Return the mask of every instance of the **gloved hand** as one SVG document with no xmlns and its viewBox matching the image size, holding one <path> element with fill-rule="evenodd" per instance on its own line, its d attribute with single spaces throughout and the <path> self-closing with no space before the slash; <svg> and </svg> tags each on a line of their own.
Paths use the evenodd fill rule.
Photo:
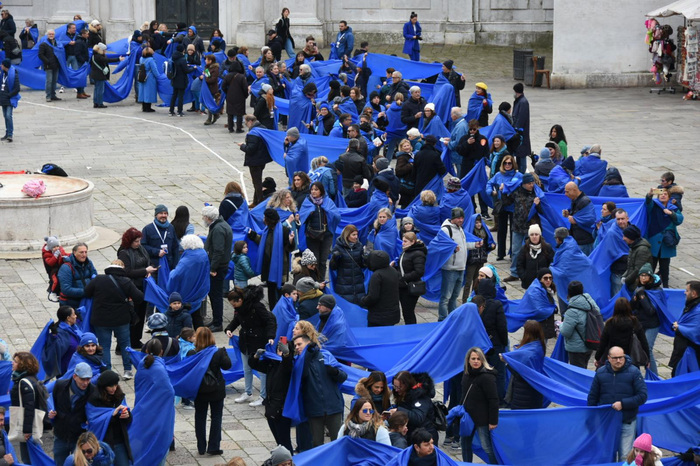
<svg viewBox="0 0 700 466">
<path fill-rule="evenodd" d="M 257 350 L 254 356 L 255 359 L 260 359 L 261 355 L 265 353 L 265 349 L 263 349 L 261 348 Z"/>
<path fill-rule="evenodd" d="M 694 452 L 692 448 L 689 448 L 687 451 L 675 456 L 685 462 L 690 462 L 694 461 Z"/>
<path fill-rule="evenodd" d="M 282 356 L 287 356 L 289 353 L 289 349 L 288 345 L 283 343 L 280 341 L 277 346 L 277 351 L 281 352 L 284 355 Z"/>
<path fill-rule="evenodd" d="M 329 365 L 325 365 L 326 373 L 331 377 L 335 377 L 339 374 L 339 370 L 335 367 Z"/>
</svg>

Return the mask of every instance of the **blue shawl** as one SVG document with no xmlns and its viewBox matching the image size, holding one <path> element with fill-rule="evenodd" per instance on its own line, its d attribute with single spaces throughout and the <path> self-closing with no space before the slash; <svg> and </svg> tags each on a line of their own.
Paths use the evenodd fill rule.
<svg viewBox="0 0 700 466">
<path fill-rule="evenodd" d="M 282 257 L 283 259 L 284 249 L 283 241 L 287 240 L 283 236 L 283 228 L 280 220 L 275 227 L 271 255 L 269 274 L 267 278 L 268 282 L 276 283 L 280 288 L 284 283 L 283 278 L 284 274 Z M 257 262 L 255 270 L 256 274 L 260 274 L 262 269 L 266 241 L 269 233 L 269 227 L 265 227 L 262 233 L 258 251 Z"/>
<path fill-rule="evenodd" d="M 417 237 L 428 246 L 439 232 L 441 224 L 441 212 L 439 206 L 427 206 L 417 202 L 416 204 L 412 205 L 407 215 L 413 218 L 415 226 L 419 231 Z"/>
<path fill-rule="evenodd" d="M 162 285 L 157 284 L 150 276 L 144 281 L 145 287 L 144 299 L 164 311 L 169 307 L 168 300 L 171 293 L 178 292 L 182 296 L 183 302 L 191 305 L 190 313 L 194 312 L 200 308 L 202 301 L 208 296 L 210 284 L 209 277 L 210 267 L 208 255 L 204 249 L 184 250 L 175 269 L 167 275 L 162 264 L 159 273 L 159 282 L 163 281 Z"/>
<path fill-rule="evenodd" d="M 88 430 L 94 433 L 98 440 L 103 440 L 113 416 L 114 408 L 108 407 L 98 407 L 88 402 L 85 407 L 88 423 Z M 128 407 L 126 398 L 124 398 L 120 403 L 120 404 Z"/>
<path fill-rule="evenodd" d="M 468 110 L 465 118 L 468 122 L 473 119 L 479 120 L 483 107 L 484 109 L 483 102 L 485 98 L 488 102 L 488 106 L 493 106 L 493 101 L 489 92 L 486 96 L 479 95 L 475 90 L 470 97 L 468 103 Z"/>
<path fill-rule="evenodd" d="M 340 211 L 333 201 L 329 197 L 328 195 L 324 195 L 320 208 L 323 209 L 326 215 L 327 225 L 328 231 L 335 235 L 337 227 L 341 220 L 341 216 Z M 306 222 L 308 219 L 310 214 L 315 210 L 315 206 L 307 195 L 299 209 L 299 216 L 301 225 L 299 231 L 299 247 L 301 251 L 307 248 L 305 230 Z M 323 260 L 323 258 L 316 258 L 319 260 Z"/>
<path fill-rule="evenodd" d="M 295 172 L 299 171 L 307 173 L 310 167 L 309 155 L 306 140 L 300 137 L 297 141 L 286 148 L 285 166 L 289 180 L 290 186 L 293 186 L 293 177 Z"/>
<path fill-rule="evenodd" d="M 415 448 L 411 445 L 403 450 L 389 462 L 384 464 L 387 466 L 407 466 L 412 452 Z M 464 463 L 458 463 L 447 454 L 443 452 L 435 445 L 436 463 L 437 466 L 456 466 Z"/>
<path fill-rule="evenodd" d="M 577 280 L 583 283 L 585 292 L 591 295 L 598 305 L 602 306 L 609 301 L 609 288 L 604 287 L 600 280 L 595 268 L 589 257 L 582 253 L 573 237 L 568 236 L 559 247 L 555 249 L 555 255 L 552 263 L 550 267 L 556 285 L 558 290 L 567 290 L 568 286 L 571 281 Z M 563 295 L 558 295 L 562 300 L 566 301 Z"/>
<path fill-rule="evenodd" d="M 400 139 L 406 137 L 407 125 L 401 121 L 401 114 L 402 108 L 394 103 L 388 107 L 386 111 L 386 116 L 388 123 L 386 131 L 389 136 L 389 140 L 394 139 Z"/>
<path fill-rule="evenodd" d="M 442 279 L 442 267 L 450 258 L 454 252 L 457 243 L 453 241 L 445 231 L 438 228 L 438 233 L 427 246 L 428 250 L 423 278 L 426 283 L 427 292 L 423 297 L 424 299 L 435 302 L 439 301 Z"/>
<path fill-rule="evenodd" d="M 556 309 L 556 305 L 550 302 L 547 290 L 544 287 L 539 280 L 535 279 L 527 289 L 521 300 L 517 301 L 512 301 L 506 316 L 508 324 L 508 330 L 510 333 L 515 332 L 529 319 L 533 319 L 539 322 L 544 320 L 551 316 Z"/>
<path fill-rule="evenodd" d="M 577 225 L 581 228 L 590 233 L 592 233 L 595 229 L 595 225 L 597 220 L 597 216 L 594 204 L 591 202 L 581 210 L 573 215 Z"/>
<path fill-rule="evenodd" d="M 452 121 L 451 116 L 451 109 L 456 106 L 456 95 L 454 87 L 443 73 L 439 73 L 436 81 L 434 85 L 432 95 L 428 98 L 428 102 L 435 104 L 435 112 L 437 116 L 439 116 L 443 123 Z"/>
<path fill-rule="evenodd" d="M 281 336 L 286 336 L 291 342 L 293 329 L 299 317 L 296 311 L 295 304 L 292 298 L 283 296 L 279 299 L 272 312 L 275 316 L 277 324 L 277 331 L 275 339 L 277 342 Z"/>
<path fill-rule="evenodd" d="M 598 194 L 599 197 L 614 198 L 628 198 L 629 196 L 627 189 L 625 185 L 602 185 Z"/>
<path fill-rule="evenodd" d="M 599 192 L 604 181 L 608 163 L 597 156 L 588 156 L 579 158 L 575 164 L 574 175 L 581 178 L 579 185 L 580 189 L 589 196 L 598 196 Z"/>
<path fill-rule="evenodd" d="M 66 379 L 71 378 L 78 363 L 86 363 L 91 367 L 93 374 L 91 381 L 95 385 L 101 373 L 107 369 L 105 363 L 100 360 L 97 362 L 91 359 L 86 358 L 82 355 L 77 352 L 74 352 L 71 358 L 67 369 L 61 378 L 62 379 Z"/>
<path fill-rule="evenodd" d="M 357 346 L 358 343 L 345 317 L 343 310 L 336 305 L 333 309 L 321 333 L 327 339 L 324 343 L 324 348 L 330 352 L 337 348 L 343 348 L 349 346 Z M 316 328 L 318 329 L 320 322 L 319 318 L 319 324 L 316 324 Z"/>
<path fill-rule="evenodd" d="M 472 195 L 467 190 L 463 189 L 451 193 L 447 192 L 444 194 L 440 203 L 440 214 L 442 219 L 451 218 L 451 210 L 455 207 L 461 207 L 465 213 L 465 218 L 469 218 L 474 214 L 474 210 L 472 202 Z"/>
<path fill-rule="evenodd" d="M 309 129 L 302 123 L 311 123 L 315 116 L 315 108 L 311 100 L 302 92 L 302 88 L 297 89 L 296 86 L 289 101 L 290 114 L 288 121 L 288 128 L 296 127 L 300 133 L 304 134 L 309 133 Z M 308 166 L 303 170 L 308 172 Z"/>
<path fill-rule="evenodd" d="M 359 117 L 356 106 L 354 102 L 350 97 L 347 97 L 342 100 L 338 106 L 340 113 L 347 113 L 351 115 L 352 123 L 355 124 L 359 124 Z"/>
<path fill-rule="evenodd" d="M 469 216 L 463 226 L 463 230 L 467 233 L 473 234 L 475 236 L 474 232 L 476 220 L 477 218 L 481 217 L 481 214 L 473 214 Z M 482 217 L 482 227 L 486 232 L 486 238 L 488 246 L 495 246 L 496 242 L 493 237 L 488 227 Z"/>
<path fill-rule="evenodd" d="M 397 246 L 397 242 L 399 237 L 399 233 L 397 227 L 395 218 L 390 218 L 385 224 L 380 226 L 379 231 L 377 231 L 373 228 L 370 230 L 367 241 L 373 244 L 373 249 L 387 252 L 391 260 L 395 260 L 400 254 L 400 250 Z"/>
</svg>

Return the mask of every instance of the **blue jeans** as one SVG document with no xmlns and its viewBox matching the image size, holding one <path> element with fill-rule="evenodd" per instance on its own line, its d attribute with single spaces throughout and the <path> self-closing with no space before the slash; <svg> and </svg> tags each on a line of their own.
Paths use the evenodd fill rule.
<svg viewBox="0 0 700 466">
<path fill-rule="evenodd" d="M 590 244 L 580 245 L 579 246 L 580 250 L 587 256 L 590 256 L 594 248 L 594 243 L 588 243 Z"/>
<path fill-rule="evenodd" d="M 234 286 L 241 288 L 244 288 L 249 285 L 247 280 L 243 281 L 244 280 L 238 280 L 234 279 Z"/>
<path fill-rule="evenodd" d="M 66 63 L 71 69 L 76 70 L 80 69 L 80 64 L 79 64 L 76 56 L 66 56 Z M 76 88 L 78 94 L 80 94 L 84 93 L 84 87 L 80 87 Z"/>
<path fill-rule="evenodd" d="M 472 442 L 474 434 L 478 434 L 482 448 L 488 456 L 488 464 L 498 464 L 496 458 L 491 439 L 489 427 L 486 426 L 475 427 L 475 430 L 471 436 L 462 436 L 460 439 L 462 450 L 462 458 L 464 462 L 471 463 L 473 459 Z"/>
<path fill-rule="evenodd" d="M 654 344 L 659 332 L 659 326 L 654 328 L 650 328 L 645 330 L 645 335 L 648 343 L 650 356 L 650 365 L 649 370 L 657 374 L 658 374 L 657 364 L 654 357 L 653 350 Z"/>
<path fill-rule="evenodd" d="M 517 270 L 517 258 L 519 253 L 523 246 L 524 242 L 527 237 L 527 234 L 522 234 L 512 230 L 511 243 L 511 258 L 510 275 L 514 277 L 518 277 Z"/>
<path fill-rule="evenodd" d="M 93 96 L 93 103 L 96 105 L 102 105 L 103 103 L 104 93 L 106 82 L 105 80 L 97 80 L 95 82 Z"/>
<path fill-rule="evenodd" d="M 130 462 L 127 450 L 125 444 L 121 443 L 119 444 L 111 445 L 112 449 L 115 453 L 114 466 L 130 466 Z"/>
<path fill-rule="evenodd" d="M 194 79 L 191 86 L 191 91 L 193 98 L 193 105 L 196 110 L 203 110 L 203 107 L 201 103 L 201 94 L 202 80 L 198 79 Z"/>
<path fill-rule="evenodd" d="M 13 136 L 13 108 L 12 104 L 7 106 L 2 106 L 2 111 L 5 122 L 6 131 L 5 132 L 5 136 L 12 138 Z"/>
<path fill-rule="evenodd" d="M 56 464 L 64 464 L 66 460 L 73 452 L 75 448 L 75 444 L 64 440 L 54 436 L 54 443 L 53 450 L 54 460 Z"/>
<path fill-rule="evenodd" d="M 624 461 L 627 455 L 633 447 L 633 443 L 636 436 L 636 419 L 629 424 L 622 424 L 619 448 L 618 451 L 618 461 Z"/>
<path fill-rule="evenodd" d="M 47 100 L 51 99 L 56 98 L 56 89 L 57 81 L 59 70 L 45 70 L 45 92 Z"/>
<path fill-rule="evenodd" d="M 252 395 L 253 385 L 253 377 L 252 370 L 248 363 L 248 358 L 253 356 L 249 356 L 241 351 L 241 358 L 243 363 L 244 373 L 245 392 L 249 395 Z M 259 373 L 261 386 L 260 395 L 262 398 L 266 398 L 266 373 Z"/>
<path fill-rule="evenodd" d="M 622 286 L 622 275 L 619 275 L 611 272 L 610 277 L 610 287 L 611 291 L 610 292 L 611 298 L 614 296 L 621 290 Z"/>
<path fill-rule="evenodd" d="M 295 53 L 293 48 L 292 46 L 292 42 L 290 38 L 287 38 L 284 45 L 285 50 L 289 58 L 291 58 L 295 57 Z"/>
<path fill-rule="evenodd" d="M 103 347 L 103 361 L 108 368 L 111 369 L 111 346 L 112 334 L 113 332 L 122 351 L 122 359 L 125 371 L 129 371 L 132 369 L 132 365 L 130 355 L 126 348 L 130 346 L 130 328 L 129 324 L 112 327 L 94 327 L 94 334 L 98 339 L 99 345 Z"/>
<path fill-rule="evenodd" d="M 442 281 L 438 312 L 438 321 L 444 320 L 457 306 L 457 299 L 461 290 L 464 276 L 464 270 L 442 270 Z"/>
</svg>

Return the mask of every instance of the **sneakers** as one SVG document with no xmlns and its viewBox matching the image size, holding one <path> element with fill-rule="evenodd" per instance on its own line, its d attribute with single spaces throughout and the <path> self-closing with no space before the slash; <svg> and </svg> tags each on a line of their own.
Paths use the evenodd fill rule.
<svg viewBox="0 0 700 466">
<path fill-rule="evenodd" d="M 453 442 L 453 438 L 447 436 L 443 442 L 443 447 L 446 447 L 452 444 Z"/>
<path fill-rule="evenodd" d="M 124 372 L 122 377 L 123 377 L 124 380 L 129 380 L 133 379 L 134 376 L 131 370 L 128 370 Z"/>
<path fill-rule="evenodd" d="M 461 450 L 461 446 L 460 442 L 456 441 L 452 443 L 451 448 L 453 450 Z"/>
<path fill-rule="evenodd" d="M 184 410 L 195 410 L 195 409 L 194 405 L 190 404 L 184 404 L 182 406 Z"/>
<path fill-rule="evenodd" d="M 262 406 L 263 404 L 263 400 L 265 400 L 261 397 L 258 397 L 256 400 L 248 404 L 252 407 Z"/>
<path fill-rule="evenodd" d="M 244 393 L 233 401 L 235 401 L 235 403 L 243 403 L 251 399 L 252 397 L 252 395 L 250 394 Z"/>
</svg>

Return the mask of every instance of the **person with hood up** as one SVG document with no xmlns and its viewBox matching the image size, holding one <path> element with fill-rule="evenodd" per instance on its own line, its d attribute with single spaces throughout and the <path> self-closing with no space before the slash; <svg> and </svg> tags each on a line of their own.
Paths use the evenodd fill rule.
<svg viewBox="0 0 700 466">
<path fill-rule="evenodd" d="M 234 115 L 236 119 L 236 133 L 243 133 L 243 119 L 245 113 L 246 100 L 249 94 L 247 81 L 241 65 L 235 66 L 232 69 L 224 78 L 222 85 L 222 90 L 226 95 L 226 110 L 228 122 L 228 129 L 229 133 L 234 132 Z M 274 97 L 273 99 L 273 107 L 260 115 L 269 117 L 274 114 Z M 263 96 L 260 100 L 267 106 L 267 98 Z M 256 102 L 256 111 L 258 106 L 258 102 Z"/>
<path fill-rule="evenodd" d="M 540 177 L 548 177 L 553 169 L 558 165 L 552 161 L 551 156 L 551 151 L 547 148 L 543 148 L 540 152 L 539 159 L 535 166 L 535 173 Z M 546 188 L 546 184 L 543 183 L 545 188 Z"/>
<path fill-rule="evenodd" d="M 186 48 L 189 44 L 193 44 L 197 53 L 201 56 L 205 53 L 204 41 L 198 34 L 197 29 L 194 25 L 190 25 L 187 31 L 187 34 L 182 41 L 183 46 Z"/>
<path fill-rule="evenodd" d="M 167 326 L 166 328 L 169 336 L 173 338 L 178 338 L 183 328 L 192 328 L 192 318 L 188 311 L 191 307 L 187 304 L 183 304 L 181 296 L 178 292 L 172 292 L 169 297 L 169 306 L 165 314 L 168 320 Z"/>
<path fill-rule="evenodd" d="M 393 395 L 396 407 L 388 411 L 392 414 L 397 411 L 404 412 L 408 417 L 408 431 L 405 437 L 410 438 L 415 431 L 422 428 L 429 432 L 436 444 L 440 437 L 434 423 L 434 414 L 432 400 L 436 394 L 433 380 L 428 373 L 411 373 L 407 371 L 401 371 L 393 377 Z"/>
<path fill-rule="evenodd" d="M 553 261 L 554 257 L 554 251 L 552 247 L 542 236 L 541 228 L 536 224 L 528 226 L 528 236 L 525 242 L 517 256 L 516 265 L 522 288 L 526 290 L 534 280 L 538 278 L 541 270 L 547 270 Z"/>
<path fill-rule="evenodd" d="M 568 286 L 568 307 L 564 316 L 560 329 L 561 334 L 564 338 L 565 348 L 569 356 L 569 364 L 586 369 L 592 352 L 587 346 L 585 341 L 587 318 L 587 312 L 601 313 L 599 307 L 590 295 L 584 292 L 583 284 L 579 281 L 571 281 Z"/>
<path fill-rule="evenodd" d="M 373 273 L 370 279 L 366 296 L 360 300 L 360 305 L 368 310 L 368 327 L 385 326 L 392 326 L 400 322 L 399 295 L 399 273 L 390 266 L 390 257 L 387 252 L 380 250 L 375 250 L 369 253 L 367 260 L 368 267 Z"/>
<path fill-rule="evenodd" d="M 506 392 L 506 381 L 505 366 L 503 362 L 500 358 L 500 354 L 506 352 L 509 343 L 508 338 L 508 334 L 507 323 L 502 303 L 497 297 L 496 287 L 493 272 L 489 267 L 483 267 L 479 270 L 484 274 L 485 278 L 480 279 L 477 288 L 477 294 L 481 296 L 485 299 L 485 304 L 484 309 L 480 313 L 481 320 L 492 344 L 492 348 L 486 353 L 486 358 L 489 364 L 497 370 L 495 372 L 497 381 L 498 397 L 499 403 L 503 403 Z"/>
<path fill-rule="evenodd" d="M 575 164 L 573 157 L 568 157 L 561 162 L 561 165 L 557 165 L 550 172 L 547 187 L 548 192 L 555 193 L 564 193 L 566 184 L 572 181 L 578 184 L 581 178 L 574 176 Z M 558 163 L 553 160 L 555 164 Z M 551 156 L 551 150 L 550 152 L 550 158 Z"/>
<path fill-rule="evenodd" d="M 412 293 L 409 287 L 410 283 L 418 282 L 422 280 L 425 272 L 425 265 L 428 251 L 424 243 L 417 239 L 416 233 L 410 231 L 405 233 L 402 239 L 402 253 L 396 265 L 395 266 L 400 273 L 399 286 L 399 299 L 401 306 L 404 322 L 407 325 L 416 323 L 415 309 L 419 296 Z"/>
</svg>

